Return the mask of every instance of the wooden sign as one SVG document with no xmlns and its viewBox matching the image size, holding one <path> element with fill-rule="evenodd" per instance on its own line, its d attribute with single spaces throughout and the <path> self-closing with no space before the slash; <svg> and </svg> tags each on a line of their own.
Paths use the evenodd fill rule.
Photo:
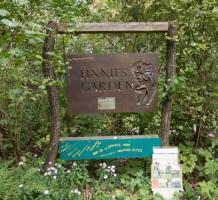
<svg viewBox="0 0 218 200">
<path fill-rule="evenodd" d="M 151 157 L 153 152 L 153 147 L 160 147 L 161 142 L 159 137 L 155 135 L 149 136 L 112 136 L 90 137 L 68 137 L 70 138 L 65 137 L 60 139 L 60 159 L 65 160 L 81 160 L 100 159 L 123 158 L 140 158 Z"/>
<path fill-rule="evenodd" d="M 70 55 L 67 59 L 70 64 L 70 68 L 68 76 L 68 87 L 67 91 L 68 101 L 68 111 L 72 113 L 104 113 L 127 112 L 151 112 L 156 110 L 157 104 L 157 68 L 158 54 L 148 54 L 144 53 L 140 54 L 133 53 L 131 54 L 101 55 L 85 55 L 87 56 Z"/>
</svg>

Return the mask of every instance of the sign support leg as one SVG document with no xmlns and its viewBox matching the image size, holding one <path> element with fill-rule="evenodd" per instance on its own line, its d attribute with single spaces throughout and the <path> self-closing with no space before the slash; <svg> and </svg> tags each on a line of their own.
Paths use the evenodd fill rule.
<svg viewBox="0 0 218 200">
<path fill-rule="evenodd" d="M 56 157 L 58 150 L 59 144 L 59 140 L 61 129 L 60 107 L 60 104 L 58 94 L 58 87 L 55 85 L 47 85 L 47 89 L 50 107 L 51 107 L 51 123 L 50 142 L 48 152 L 46 160 L 44 164 L 44 168 L 48 168 L 49 162 L 53 163 L 50 165 L 53 165 L 56 159 Z M 52 81 L 56 80 L 56 75 L 54 69 L 54 67 L 51 61 L 52 59 L 48 52 L 52 52 L 54 51 L 55 41 L 55 37 L 58 29 L 58 25 L 54 22 L 49 22 L 48 25 L 47 38 L 46 36 L 45 41 L 42 53 L 43 60 L 42 65 L 42 70 L 45 78 L 50 80 L 48 81 Z"/>
<path fill-rule="evenodd" d="M 169 87 L 173 84 L 174 78 L 176 74 L 176 50 L 175 37 L 177 30 L 177 22 L 175 21 L 171 21 L 173 22 L 169 22 L 169 25 L 167 43 L 166 63 L 166 77 L 165 82 L 167 86 L 168 87 Z M 170 124 L 171 119 L 172 105 L 173 97 L 172 93 L 168 93 L 165 97 L 163 101 L 161 113 L 161 121 L 160 134 L 162 141 L 162 145 L 166 145 L 165 146 L 169 145 Z"/>
</svg>

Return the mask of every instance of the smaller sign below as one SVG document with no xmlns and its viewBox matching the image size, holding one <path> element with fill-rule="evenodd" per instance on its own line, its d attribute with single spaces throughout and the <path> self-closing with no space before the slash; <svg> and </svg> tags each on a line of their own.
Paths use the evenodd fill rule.
<svg viewBox="0 0 218 200">
<path fill-rule="evenodd" d="M 108 97 L 100 98 L 99 96 L 98 101 L 98 110 L 114 110 L 116 108 L 115 103 L 115 97 Z"/>
<path fill-rule="evenodd" d="M 80 160 L 101 159 L 124 158 L 139 158 L 152 157 L 153 147 L 160 147 L 160 138 L 155 135 L 140 136 L 110 136 L 88 137 L 76 137 L 60 138 L 60 160 Z"/>
<path fill-rule="evenodd" d="M 152 174 L 151 180 L 152 184 L 152 191 L 155 193 L 153 194 L 157 193 L 161 194 L 164 198 L 168 199 L 172 199 L 175 192 L 183 191 L 182 176 L 182 168 L 180 164 L 178 162 L 178 148 L 174 147 L 170 148 L 171 147 L 164 147 L 162 148 L 155 148 L 153 149 L 152 162 L 151 170 Z"/>
</svg>

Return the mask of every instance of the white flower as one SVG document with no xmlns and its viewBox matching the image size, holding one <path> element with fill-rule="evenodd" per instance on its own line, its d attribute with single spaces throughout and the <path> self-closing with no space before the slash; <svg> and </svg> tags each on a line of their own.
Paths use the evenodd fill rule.
<svg viewBox="0 0 218 200">
<path fill-rule="evenodd" d="M 107 164 L 105 163 L 103 163 L 103 168 L 106 168 L 107 166 Z"/>
<path fill-rule="evenodd" d="M 106 175 L 105 174 L 103 178 L 106 179 L 109 177 Z"/>
<path fill-rule="evenodd" d="M 102 163 L 100 163 L 99 166 L 102 167 Z"/>
<path fill-rule="evenodd" d="M 112 165 L 111 168 L 114 169 L 115 169 L 115 165 Z"/>
<path fill-rule="evenodd" d="M 46 172 L 45 171 L 44 176 L 47 176 L 49 174 Z"/>
<path fill-rule="evenodd" d="M 77 194 L 79 192 L 78 189 L 75 189 L 74 192 L 75 193 Z"/>
<path fill-rule="evenodd" d="M 55 163 L 55 166 L 58 166 L 58 163 Z"/>
<path fill-rule="evenodd" d="M 49 191 L 48 190 L 44 190 L 44 194 L 47 195 L 49 194 Z"/>
<path fill-rule="evenodd" d="M 112 171 L 114 174 L 115 170 L 116 169 L 111 169 L 111 173 Z"/>
<path fill-rule="evenodd" d="M 78 189 L 75 189 L 70 191 L 72 193 L 74 193 L 80 195 L 81 195 L 81 193 Z"/>
<path fill-rule="evenodd" d="M 57 179 L 57 176 L 53 176 L 53 179 Z"/>
<path fill-rule="evenodd" d="M 19 188 L 23 188 L 23 184 L 19 184 L 18 186 Z"/>
<path fill-rule="evenodd" d="M 51 165 L 52 163 L 52 161 L 48 161 L 50 162 L 47 164 Z"/>
<path fill-rule="evenodd" d="M 117 174 L 115 173 L 112 175 L 115 177 L 117 177 Z"/>
<path fill-rule="evenodd" d="M 37 157 L 37 154 L 34 154 L 34 157 Z"/>
<path fill-rule="evenodd" d="M 68 170 L 67 169 L 67 173 L 70 173 L 72 171 Z"/>
<path fill-rule="evenodd" d="M 40 172 L 42 170 L 38 168 L 37 171 Z"/>
<path fill-rule="evenodd" d="M 51 172 L 50 171 L 46 174 L 51 175 Z"/>
<path fill-rule="evenodd" d="M 73 166 L 77 166 L 77 163 L 75 162 L 74 161 Z"/>
<path fill-rule="evenodd" d="M 61 168 L 61 164 L 58 164 L 58 168 Z"/>
<path fill-rule="evenodd" d="M 74 192 L 77 193 L 78 193 L 78 189 L 75 189 Z"/>
<path fill-rule="evenodd" d="M 116 197 L 116 195 L 112 195 L 112 199 L 115 199 Z"/>
<path fill-rule="evenodd" d="M 216 137 L 215 136 L 213 133 L 209 133 L 208 136 L 212 138 Z"/>
<path fill-rule="evenodd" d="M 21 162 L 20 161 L 18 165 L 20 166 L 24 164 L 22 161 Z"/>
</svg>

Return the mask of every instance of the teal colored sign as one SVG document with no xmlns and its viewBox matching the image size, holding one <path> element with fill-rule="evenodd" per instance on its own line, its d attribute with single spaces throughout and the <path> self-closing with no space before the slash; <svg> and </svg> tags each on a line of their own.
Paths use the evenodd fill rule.
<svg viewBox="0 0 218 200">
<path fill-rule="evenodd" d="M 156 136 L 109 136 L 105 137 L 79 137 L 65 138 L 61 138 L 60 143 L 60 160 L 80 160 L 101 159 L 124 158 L 142 158 L 151 157 L 153 152 L 153 147 L 160 147 L 161 143 L 160 138 Z"/>
</svg>

